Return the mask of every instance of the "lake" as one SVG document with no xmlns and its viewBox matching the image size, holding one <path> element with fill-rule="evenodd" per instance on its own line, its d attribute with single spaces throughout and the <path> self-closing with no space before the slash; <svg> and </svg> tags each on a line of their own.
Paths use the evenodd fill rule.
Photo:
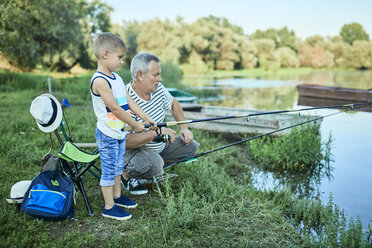
<svg viewBox="0 0 372 248">
<path fill-rule="evenodd" d="M 287 186 L 306 194 L 308 197 L 319 196 L 325 204 L 332 193 L 333 202 L 345 211 L 345 215 L 356 220 L 358 215 L 362 222 L 364 230 L 368 228 L 368 224 L 372 222 L 372 129 L 372 113 L 363 111 L 350 111 L 324 118 L 320 128 L 323 140 L 327 141 L 330 132 L 334 140 L 332 148 L 333 162 L 323 171 L 314 175 L 298 176 L 281 175 L 263 171 L 257 168 L 253 169 L 252 177 L 256 187 L 262 189 L 282 188 Z M 366 71 L 343 71 L 331 72 L 323 71 L 297 75 L 272 75 L 261 78 L 228 78 L 224 79 L 192 78 L 184 78 L 184 84 L 189 86 L 190 92 L 200 92 L 201 96 L 200 104 L 251 109 L 268 111 L 275 110 L 296 109 L 309 107 L 315 104 L 310 101 L 300 101 L 296 86 L 298 84 L 311 84 L 362 89 L 372 89 L 372 72 Z M 324 116 L 331 113 L 343 112 L 336 109 L 323 109 L 307 112 L 311 114 Z M 326 103 L 320 106 L 334 105 Z"/>
</svg>

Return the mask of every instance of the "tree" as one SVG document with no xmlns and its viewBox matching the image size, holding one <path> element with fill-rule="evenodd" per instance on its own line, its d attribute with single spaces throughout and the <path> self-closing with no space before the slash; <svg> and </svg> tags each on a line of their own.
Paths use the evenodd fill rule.
<svg viewBox="0 0 372 248">
<path fill-rule="evenodd" d="M 278 59 L 280 63 L 280 67 L 284 67 L 287 68 L 292 67 L 297 68 L 299 65 L 299 60 L 296 53 L 291 49 L 288 47 L 279 47 L 274 53 L 274 57 Z"/>
<path fill-rule="evenodd" d="M 284 27 L 280 29 L 275 29 L 271 28 L 263 31 L 260 30 L 256 30 L 253 34 L 249 35 L 251 40 L 258 39 L 270 39 L 274 41 L 276 46 L 276 48 L 283 47 L 290 47 L 292 50 L 297 51 L 297 49 L 296 38 L 295 33 L 292 29 L 291 31 L 286 28 L 288 27 Z"/>
<path fill-rule="evenodd" d="M 338 64 L 342 67 L 346 68 L 363 69 L 371 69 L 372 67 L 372 42 L 370 41 L 361 40 L 358 40 L 354 41 L 352 46 L 347 46 L 344 51 L 342 57 L 336 60 Z"/>
<path fill-rule="evenodd" d="M 315 43 L 315 47 L 307 43 L 305 43 L 299 47 L 299 55 L 300 65 L 305 66 L 309 66 L 315 68 L 326 68 L 331 69 L 334 65 L 334 55 L 329 51 L 328 51 L 320 45 Z"/>
<path fill-rule="evenodd" d="M 257 52 L 257 50 L 255 46 L 252 41 L 248 41 L 245 37 L 241 36 L 243 37 L 239 37 L 238 41 L 239 49 L 241 57 L 240 62 L 237 66 L 237 69 L 242 69 L 242 68 L 246 69 L 250 69 L 256 67 L 258 61 L 256 56 Z"/>
<path fill-rule="evenodd" d="M 336 65 L 339 66 L 338 62 L 337 62 L 343 55 L 346 45 L 341 36 L 335 36 L 333 37 L 327 41 L 325 46 L 327 50 L 334 54 L 334 60 Z"/>
<path fill-rule="evenodd" d="M 275 42 L 271 39 L 256 39 L 252 41 L 257 50 L 258 59 L 259 67 L 266 70 L 275 70 L 280 68 L 280 63 L 278 59 L 274 56 L 275 46 Z"/>
<path fill-rule="evenodd" d="M 199 54 L 205 64 L 214 68 L 223 70 L 236 68 L 237 64 L 241 64 L 241 51 L 239 50 L 241 37 L 243 37 L 241 28 L 230 24 L 226 18 L 220 18 L 212 16 L 205 18 L 201 18 L 194 22 L 187 28 L 182 29 L 187 34 L 182 36 L 183 49 L 187 49 L 189 51 L 182 54 L 189 54 L 193 51 Z"/>
<path fill-rule="evenodd" d="M 361 25 L 357 23 L 353 23 L 349 24 L 344 24 L 340 32 L 340 35 L 346 43 L 352 45 L 355 40 L 364 40 L 368 41 L 369 39 L 369 35 L 366 33 Z"/>
<path fill-rule="evenodd" d="M 153 53 L 159 56 L 163 62 L 167 62 L 178 63 L 180 57 L 179 48 L 181 45 L 181 39 L 179 33 L 178 26 L 172 23 L 167 19 L 163 21 L 157 18 L 146 22 L 141 23 L 136 39 L 138 46 L 139 51 L 145 50 Z"/>
<path fill-rule="evenodd" d="M 0 6 L 0 51 L 8 57 L 10 63 L 19 67 L 24 70 L 30 70 L 34 68 L 39 64 L 49 68 L 61 71 L 66 71 L 74 65 L 80 63 L 84 66 L 91 66 L 90 60 L 90 56 L 87 50 L 91 41 L 91 32 L 104 29 L 109 23 L 108 15 L 106 5 L 100 5 L 99 1 L 94 1 L 89 4 L 83 1 L 70 0 L 60 1 L 47 0 L 31 1 L 3 0 Z"/>
<path fill-rule="evenodd" d="M 118 36 L 123 38 L 127 45 L 127 49 L 125 57 L 124 56 L 125 65 L 129 68 L 132 59 L 137 53 L 138 44 L 137 43 L 137 36 L 140 31 L 139 27 L 139 23 L 136 21 L 132 21 L 134 22 L 123 22 L 122 26 L 118 24 L 113 24 L 112 29 L 111 27 L 111 32 L 116 33 Z"/>
</svg>

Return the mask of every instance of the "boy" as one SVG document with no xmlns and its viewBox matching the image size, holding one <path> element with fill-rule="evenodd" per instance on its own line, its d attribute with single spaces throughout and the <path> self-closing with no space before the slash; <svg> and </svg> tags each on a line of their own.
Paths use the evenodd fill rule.
<svg viewBox="0 0 372 248">
<path fill-rule="evenodd" d="M 155 123 L 130 97 L 120 76 L 113 72 L 118 69 L 123 62 L 123 58 L 126 51 L 126 45 L 123 40 L 114 34 L 110 33 L 103 33 L 96 36 L 93 44 L 93 48 L 97 59 L 98 67 L 91 80 L 90 90 L 92 98 L 93 108 L 97 118 L 97 126 L 95 134 L 97 144 L 100 154 L 102 173 L 100 183 L 105 203 L 101 214 L 105 217 L 121 220 L 129 219 L 133 216 L 120 207 L 133 208 L 137 206 L 137 203 L 121 195 L 120 181 L 124 166 L 125 141 L 127 132 L 122 130 L 126 123 L 133 127 L 134 131 L 140 132 L 145 130 L 143 123 L 136 122 L 130 115 L 129 110 L 140 117 L 148 123 Z"/>
</svg>

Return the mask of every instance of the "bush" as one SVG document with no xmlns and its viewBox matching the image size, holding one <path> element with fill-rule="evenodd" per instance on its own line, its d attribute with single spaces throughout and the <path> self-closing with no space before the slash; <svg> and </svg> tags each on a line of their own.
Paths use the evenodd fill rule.
<svg viewBox="0 0 372 248">
<path fill-rule="evenodd" d="M 256 56 L 252 53 L 243 53 L 242 56 L 242 65 L 244 69 L 250 69 L 255 68 L 257 64 L 257 60 Z"/>
<path fill-rule="evenodd" d="M 5 71 L 1 71 L 3 72 L 0 72 L 0 90 L 4 92 L 5 92 L 30 89 L 42 89 L 43 85 L 43 81 L 47 79 L 47 77 L 45 76 L 34 75 L 27 73 L 21 73 Z"/>
<path fill-rule="evenodd" d="M 345 50 L 344 48 L 343 56 L 336 60 L 337 64 L 344 68 L 363 69 L 371 69 L 372 67 L 372 42 L 370 41 L 355 40 L 352 46 L 347 46 Z"/>
<path fill-rule="evenodd" d="M 296 54 L 293 50 L 288 47 L 280 47 L 282 48 L 278 48 L 274 53 L 274 57 L 278 58 L 278 59 L 280 62 L 280 67 L 290 68 L 291 67 L 297 68 L 299 65 L 299 60 Z"/>
<path fill-rule="evenodd" d="M 264 57 L 259 57 L 259 67 L 264 70 L 278 70 L 280 67 L 280 61 L 277 59 L 273 57 L 269 57 L 263 56 Z"/>
<path fill-rule="evenodd" d="M 249 147 L 253 160 L 258 163 L 267 168 L 272 169 L 297 170 L 304 168 L 305 169 L 311 167 L 316 167 L 320 166 L 323 160 L 327 161 L 331 161 L 331 154 L 330 150 L 332 141 L 332 135 L 329 136 L 328 142 L 322 143 L 320 134 L 319 134 L 317 125 L 313 123 L 314 124 L 308 124 L 292 128 L 291 133 L 286 136 L 284 136 L 274 139 L 266 136 L 264 139 L 256 139 L 251 142 Z"/>
<path fill-rule="evenodd" d="M 170 62 L 166 62 L 161 64 L 161 70 L 162 70 L 161 74 L 163 81 L 167 86 L 168 87 L 173 87 L 173 85 L 178 85 L 181 81 L 183 77 L 183 73 L 179 65 L 178 64 L 174 64 Z"/>
</svg>

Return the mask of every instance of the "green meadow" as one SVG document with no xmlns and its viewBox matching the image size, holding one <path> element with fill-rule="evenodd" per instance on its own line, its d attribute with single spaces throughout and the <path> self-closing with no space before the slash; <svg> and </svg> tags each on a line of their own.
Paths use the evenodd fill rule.
<svg viewBox="0 0 372 248">
<path fill-rule="evenodd" d="M 0 72 L 0 133 L 1 137 L 0 150 L 0 199 L 0 247 L 177 247 L 372 247 L 372 230 L 363 230 L 359 219 L 346 219 L 343 210 L 333 203 L 331 195 L 328 202 L 297 197 L 290 189 L 268 191 L 254 187 L 249 175 L 253 166 L 268 166 L 305 172 L 307 165 L 318 166 L 330 156 L 329 144 L 322 144 L 320 138 L 314 139 L 313 127 L 296 130 L 293 135 L 304 135 L 296 146 L 312 147 L 310 159 L 304 155 L 300 157 L 300 164 L 308 163 L 304 166 L 298 166 L 296 152 L 289 153 L 290 158 L 282 159 L 281 149 L 272 149 L 279 144 L 269 140 L 258 141 L 221 150 L 202 157 L 193 163 L 176 165 L 167 169 L 165 173 L 175 173 L 179 176 L 160 183 L 163 199 L 154 185 L 149 185 L 149 194 L 144 196 L 130 197 L 138 202 L 139 206 L 131 211 L 133 218 L 127 221 L 119 221 L 103 218 L 101 214 L 103 199 L 98 181 L 92 174 L 86 173 L 83 180 L 94 215 L 89 216 L 80 193 L 77 194 L 74 219 L 57 222 L 38 220 L 22 213 L 17 206 L 5 203 L 12 185 L 21 180 L 31 180 L 40 172 L 41 158 L 50 148 L 50 136 L 39 130 L 28 110 L 33 99 L 45 91 L 43 83 L 47 76 L 22 73 Z M 90 75 L 74 77 L 63 77 L 56 80 L 57 90 L 55 94 L 59 99 L 67 98 L 73 107 L 64 111 L 75 142 L 94 142 L 95 117 L 92 109 L 89 88 Z M 193 129 L 195 139 L 201 144 L 200 151 L 206 151 L 233 142 L 222 135 Z M 52 134 L 53 146 L 52 153 L 56 154 L 59 149 L 58 141 Z M 294 140 L 291 134 L 279 142 L 285 146 Z M 120 75 L 128 82 L 129 71 L 119 71 Z M 272 150 L 275 156 L 268 157 L 267 150 Z M 176 72 L 163 74 L 179 77 Z M 167 87 L 178 87 L 181 83 L 176 83 Z M 169 70 L 173 68 L 164 68 L 162 72 Z M 164 78 L 170 82 L 178 81 Z"/>
</svg>

